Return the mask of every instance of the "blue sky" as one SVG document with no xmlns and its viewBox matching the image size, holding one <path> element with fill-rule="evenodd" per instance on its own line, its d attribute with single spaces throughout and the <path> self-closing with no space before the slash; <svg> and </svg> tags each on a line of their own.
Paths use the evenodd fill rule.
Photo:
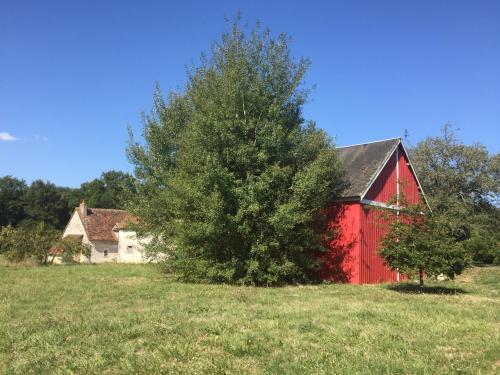
<svg viewBox="0 0 500 375">
<path fill-rule="evenodd" d="M 30 181 L 39 178 L 65 186 L 74 186 L 97 177 L 105 170 L 132 170 L 126 159 L 127 125 L 140 132 L 140 113 L 151 108 L 153 90 L 157 80 L 164 90 L 182 88 L 185 81 L 185 65 L 193 63 L 225 29 L 224 16 L 233 17 L 240 10 L 245 21 L 252 25 L 257 18 L 274 33 L 285 32 L 291 36 L 293 55 L 311 58 L 312 65 L 307 78 L 307 84 L 316 86 L 305 109 L 305 117 L 314 120 L 342 145 L 399 136 L 408 128 L 413 144 L 430 135 L 436 135 L 446 121 L 461 129 L 460 136 L 466 143 L 481 142 L 492 152 L 500 152 L 500 1 L 198 1 L 3 1 L 0 5 L 0 176 L 8 174 Z"/>
</svg>

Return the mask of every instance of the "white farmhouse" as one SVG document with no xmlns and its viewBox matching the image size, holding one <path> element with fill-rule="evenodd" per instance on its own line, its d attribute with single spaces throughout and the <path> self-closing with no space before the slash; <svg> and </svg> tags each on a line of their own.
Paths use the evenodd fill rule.
<svg viewBox="0 0 500 375">
<path fill-rule="evenodd" d="M 91 253 L 90 257 L 80 256 L 79 262 L 103 263 L 107 262 L 130 263 L 141 263 L 148 260 L 142 254 L 143 246 L 143 242 L 139 241 L 134 230 L 127 229 L 130 224 L 137 223 L 137 218 L 124 210 L 112 209 L 88 208 L 83 201 L 78 208 L 77 206 L 63 233 L 63 238 L 72 238 L 89 245 L 91 249 Z"/>
</svg>

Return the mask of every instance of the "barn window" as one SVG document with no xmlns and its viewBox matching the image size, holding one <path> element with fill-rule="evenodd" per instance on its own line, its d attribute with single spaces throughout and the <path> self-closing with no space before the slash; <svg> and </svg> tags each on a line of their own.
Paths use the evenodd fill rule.
<svg viewBox="0 0 500 375">
<path fill-rule="evenodd" d="M 132 253 L 133 251 L 133 246 L 129 245 L 128 247 L 127 245 L 127 251 L 128 253 Z"/>
<path fill-rule="evenodd" d="M 108 255 L 108 251 L 106 248 L 104 251 L 104 256 L 107 257 Z"/>
</svg>

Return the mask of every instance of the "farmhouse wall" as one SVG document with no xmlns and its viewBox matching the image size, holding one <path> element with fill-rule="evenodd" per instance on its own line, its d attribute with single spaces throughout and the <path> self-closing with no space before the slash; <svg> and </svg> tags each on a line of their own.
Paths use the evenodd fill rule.
<svg viewBox="0 0 500 375">
<path fill-rule="evenodd" d="M 91 244 L 91 253 L 90 262 L 94 263 L 118 262 L 118 243 L 111 241 L 92 241 Z"/>
<path fill-rule="evenodd" d="M 133 231 L 123 230 L 118 231 L 118 244 L 119 262 L 130 263 L 140 263 L 145 260 L 142 252 L 143 248 L 142 242 L 138 240 L 136 233 Z"/>
</svg>

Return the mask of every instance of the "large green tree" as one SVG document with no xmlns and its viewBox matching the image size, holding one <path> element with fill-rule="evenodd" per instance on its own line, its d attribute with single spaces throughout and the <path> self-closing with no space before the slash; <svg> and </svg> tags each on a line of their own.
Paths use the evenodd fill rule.
<svg viewBox="0 0 500 375">
<path fill-rule="evenodd" d="M 268 285 L 311 280 L 318 266 L 316 255 L 323 250 L 323 209 L 337 194 L 341 186 L 339 162 L 329 136 L 302 118 L 302 108 L 307 96 L 302 84 L 309 62 L 303 59 L 296 61 L 291 57 L 286 36 L 271 37 L 269 31 L 260 31 L 258 26 L 247 36 L 236 21 L 219 41 L 213 44 L 210 54 L 202 56 L 201 64 L 189 71 L 185 92 L 170 94 L 166 102 L 158 90 L 155 95 L 155 104 L 151 115 L 144 116 L 143 145 L 131 139 L 128 152 L 141 185 L 138 196 L 131 209 L 142 218 L 147 230 L 156 236 L 150 248 L 168 254 L 167 263 L 184 280 Z"/>
<path fill-rule="evenodd" d="M 473 252 L 476 260 L 492 260 L 500 254 L 500 235 L 498 229 L 500 222 L 499 206 L 500 202 L 500 154 L 490 154 L 482 144 L 466 145 L 458 139 L 456 131 L 449 125 L 445 125 L 441 135 L 437 137 L 428 137 L 411 150 L 412 160 L 433 212 L 446 220 L 453 236 L 461 241 L 462 245 Z"/>
</svg>

